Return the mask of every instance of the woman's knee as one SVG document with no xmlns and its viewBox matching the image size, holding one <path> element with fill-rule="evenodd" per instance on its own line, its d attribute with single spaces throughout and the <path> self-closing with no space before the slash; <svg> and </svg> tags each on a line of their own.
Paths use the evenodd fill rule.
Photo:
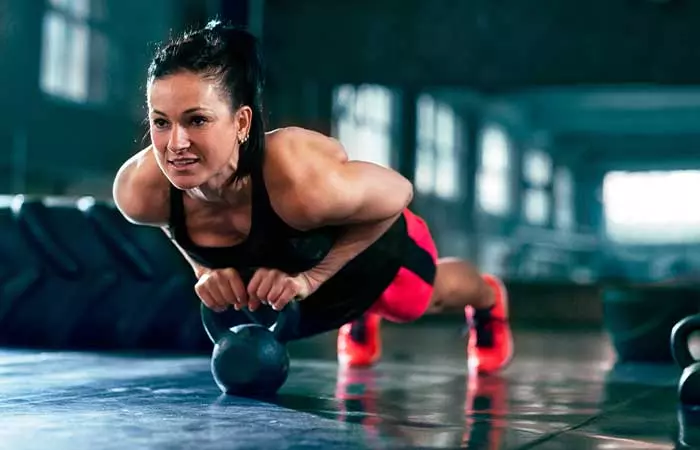
<svg viewBox="0 0 700 450">
<path fill-rule="evenodd" d="M 467 305 L 480 306 L 488 303 L 488 298 L 490 289 L 480 274 L 474 266 L 468 262 L 457 258 L 443 258 L 438 263 L 435 284 L 435 297 L 434 301 L 437 307 L 445 308 L 462 307 Z"/>
</svg>

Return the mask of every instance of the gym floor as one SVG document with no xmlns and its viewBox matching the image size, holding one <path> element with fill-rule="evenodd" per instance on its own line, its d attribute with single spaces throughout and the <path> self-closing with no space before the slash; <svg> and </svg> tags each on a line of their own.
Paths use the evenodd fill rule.
<svg viewBox="0 0 700 450">
<path fill-rule="evenodd" d="M 212 380 L 207 356 L 144 355 L 59 353 L 12 349 L 0 351 L 0 381 L 1 447 L 13 449 L 176 449 L 376 448 L 579 449 L 646 449 L 679 448 L 680 421 L 675 394 L 679 371 L 672 366 L 614 367 L 612 352 L 604 334 L 594 330 L 516 329 L 517 355 L 510 367 L 499 376 L 484 377 L 468 376 L 458 323 L 434 319 L 411 325 L 384 324 L 384 359 L 374 369 L 339 371 L 335 359 L 333 333 L 290 344 L 292 367 L 288 381 L 274 401 L 268 402 L 222 396 Z"/>
</svg>

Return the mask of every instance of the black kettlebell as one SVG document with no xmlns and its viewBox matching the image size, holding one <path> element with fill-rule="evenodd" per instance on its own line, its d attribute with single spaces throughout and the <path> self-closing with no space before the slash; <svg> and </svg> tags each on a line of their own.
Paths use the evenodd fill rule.
<svg viewBox="0 0 700 450">
<path fill-rule="evenodd" d="M 218 314 L 202 304 L 201 309 L 202 322 L 207 333 L 214 345 L 211 362 L 211 371 L 215 382 L 224 394 L 255 397 L 273 396 L 281 387 L 287 379 L 290 360 L 286 345 L 289 338 L 294 335 L 299 321 L 299 307 L 297 301 L 292 301 L 278 314 L 276 322 L 268 328 L 256 323 L 241 324 L 230 328 L 223 324 Z"/>
<path fill-rule="evenodd" d="M 696 331 L 700 331 L 700 314 L 696 314 L 685 318 L 679 321 L 673 328 L 671 334 L 671 351 L 676 362 L 683 371 L 679 381 L 678 392 L 680 402 L 684 405 L 693 406 L 700 406 L 700 363 L 692 355 L 689 348 L 689 336 Z"/>
</svg>

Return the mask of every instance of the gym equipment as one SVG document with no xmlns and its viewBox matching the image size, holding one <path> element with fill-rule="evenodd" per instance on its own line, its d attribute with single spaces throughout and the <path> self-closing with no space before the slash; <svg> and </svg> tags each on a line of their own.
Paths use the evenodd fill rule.
<svg viewBox="0 0 700 450">
<path fill-rule="evenodd" d="M 230 328 L 224 323 L 223 316 L 211 310 L 202 303 L 200 307 L 202 322 L 209 337 L 214 344 L 211 362 L 211 371 L 216 384 L 224 394 L 253 397 L 273 396 L 286 381 L 290 362 L 288 352 L 285 344 L 296 332 L 299 322 L 299 303 L 293 300 L 278 314 L 276 322 L 268 328 L 258 323 L 240 324 Z M 254 313 L 250 316 L 255 317 Z"/>
<path fill-rule="evenodd" d="M 616 286 L 606 288 L 602 293 L 603 316 L 604 326 L 610 337 L 619 362 L 638 362 L 673 363 L 673 356 L 667 341 L 672 329 L 677 322 L 685 317 L 698 311 L 700 292 L 697 288 L 670 286 Z"/>
<path fill-rule="evenodd" d="M 689 408 L 684 405 L 680 405 L 677 409 L 678 427 L 678 441 L 681 446 L 677 448 L 700 448 L 700 410 L 695 408 Z"/>
<path fill-rule="evenodd" d="M 692 333 L 700 330 L 700 314 L 696 314 L 685 318 L 678 322 L 673 328 L 671 334 L 671 347 L 674 359 L 679 366 L 683 371 L 679 381 L 678 392 L 680 402 L 684 405 L 695 406 L 700 406 L 700 363 L 692 356 L 689 346 L 689 338 Z"/>
<path fill-rule="evenodd" d="M 56 349 L 95 350 L 139 350 L 146 349 L 210 353 L 211 344 L 202 330 L 198 306 L 200 302 L 193 289 L 195 279 L 192 270 L 162 231 L 156 228 L 133 225 L 125 220 L 112 203 L 91 198 L 36 197 L 18 196 L 0 196 L 0 345 Z"/>
</svg>

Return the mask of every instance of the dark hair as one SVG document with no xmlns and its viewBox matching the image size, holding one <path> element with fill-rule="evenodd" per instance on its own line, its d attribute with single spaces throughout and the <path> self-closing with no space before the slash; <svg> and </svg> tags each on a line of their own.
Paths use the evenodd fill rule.
<svg viewBox="0 0 700 450">
<path fill-rule="evenodd" d="M 184 71 L 190 71 L 216 80 L 227 95 L 234 111 L 245 104 L 252 109 L 252 120 L 248 140 L 241 146 L 238 165 L 234 180 L 239 180 L 250 173 L 252 168 L 263 157 L 265 137 L 262 96 L 264 85 L 264 70 L 262 57 L 258 40 L 250 33 L 243 29 L 213 19 L 201 30 L 189 31 L 171 40 L 157 50 L 148 69 L 148 83 L 163 77 Z"/>
</svg>

